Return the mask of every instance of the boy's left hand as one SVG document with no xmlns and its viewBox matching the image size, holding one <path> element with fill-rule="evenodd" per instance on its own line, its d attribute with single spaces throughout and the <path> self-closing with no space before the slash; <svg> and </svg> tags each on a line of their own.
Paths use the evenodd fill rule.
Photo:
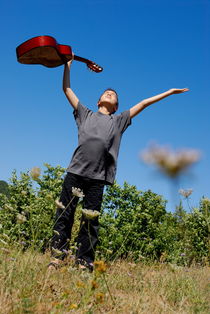
<svg viewBox="0 0 210 314">
<path fill-rule="evenodd" d="M 173 94 L 177 94 L 182 93 L 190 90 L 187 88 L 180 89 L 172 88 L 174 89 L 170 89 L 171 93 Z"/>
</svg>

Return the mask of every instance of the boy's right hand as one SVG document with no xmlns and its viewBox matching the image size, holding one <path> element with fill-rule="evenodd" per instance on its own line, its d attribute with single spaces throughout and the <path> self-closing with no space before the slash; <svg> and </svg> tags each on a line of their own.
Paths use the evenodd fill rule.
<svg viewBox="0 0 210 314">
<path fill-rule="evenodd" d="M 70 66 L 74 59 L 74 53 L 72 51 L 72 58 L 67 62 L 68 66 Z"/>
</svg>

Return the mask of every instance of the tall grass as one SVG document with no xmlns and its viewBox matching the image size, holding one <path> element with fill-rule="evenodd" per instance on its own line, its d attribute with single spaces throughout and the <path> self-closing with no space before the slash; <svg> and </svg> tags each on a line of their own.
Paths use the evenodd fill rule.
<svg viewBox="0 0 210 314">
<path fill-rule="evenodd" d="M 209 267 L 203 267 L 193 266 L 189 268 L 185 267 L 179 267 L 172 264 L 156 263 L 151 264 L 135 263 L 129 259 L 125 260 L 118 260 L 107 265 L 102 262 L 99 263 L 93 273 L 80 270 L 74 267 L 74 260 L 69 258 L 63 266 L 57 270 L 51 271 L 47 268 L 50 258 L 49 253 L 42 254 L 32 250 L 28 250 L 24 252 L 16 248 L 0 248 L 0 313 L 90 313 L 195 313 L 209 313 L 210 307 L 208 296 L 208 287 L 210 276 Z"/>
</svg>

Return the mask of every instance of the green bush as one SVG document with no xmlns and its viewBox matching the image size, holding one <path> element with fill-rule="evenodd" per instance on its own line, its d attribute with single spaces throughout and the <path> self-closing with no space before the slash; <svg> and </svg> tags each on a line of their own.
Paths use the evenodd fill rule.
<svg viewBox="0 0 210 314">
<path fill-rule="evenodd" d="M 160 224 L 163 223 L 166 212 L 165 206 L 166 202 L 162 197 L 156 194 L 151 191 L 141 192 L 138 191 L 135 186 L 132 186 L 125 182 L 123 188 L 122 188 L 116 183 L 108 188 L 104 197 L 103 208 L 103 213 L 100 220 L 101 224 L 101 241 L 100 245 L 101 251 L 108 252 L 114 257 L 118 256 L 121 257 L 132 255 L 135 259 L 146 256 L 152 258 L 159 258 L 162 250 L 159 242 L 156 238 Z"/>
<path fill-rule="evenodd" d="M 8 183 L 6 181 L 0 180 L 0 193 L 3 194 L 5 194 L 8 198 L 9 196 L 9 192 Z"/>
<path fill-rule="evenodd" d="M 43 249 L 47 247 L 52 236 L 52 231 L 55 212 L 55 201 L 59 196 L 63 179 L 64 169 L 59 166 L 55 167 L 45 164 L 46 168 L 42 177 L 34 177 L 34 180 L 29 173 L 21 173 L 19 180 L 17 177 L 16 171 L 13 172 L 9 188 L 10 198 L 6 198 L 4 195 L 0 194 L 0 204 L 1 208 L 0 215 L 1 227 L 0 232 L 2 232 L 3 238 L 6 236 L 9 242 L 21 245 L 25 248 L 32 246 L 35 248 Z"/>
<path fill-rule="evenodd" d="M 166 208 L 166 200 L 151 191 L 138 191 L 136 187 L 125 182 L 122 188 L 116 183 L 112 186 L 107 187 L 104 196 L 102 209 L 100 217 L 100 241 L 97 249 L 100 255 L 107 259 L 124 258 L 129 257 L 136 260 L 141 259 L 175 263 L 182 265 L 189 265 L 194 262 L 199 263 L 206 263 L 209 252 L 210 199 L 202 198 L 198 208 L 189 213 L 185 211 L 181 203 L 174 213 L 167 213 Z M 11 244 L 20 246 L 24 249 L 31 247 L 35 249 L 44 250 L 48 247 L 53 234 L 53 227 L 56 207 L 55 202 L 59 197 L 62 186 L 65 169 L 59 166 L 55 167 L 45 164 L 43 175 L 39 175 L 38 168 L 33 172 L 21 173 L 19 178 L 14 170 L 8 187 L 10 195 L 0 194 L 0 245 L 4 247 Z M 76 236 L 79 227 L 81 214 L 77 210 L 72 239 Z"/>
</svg>

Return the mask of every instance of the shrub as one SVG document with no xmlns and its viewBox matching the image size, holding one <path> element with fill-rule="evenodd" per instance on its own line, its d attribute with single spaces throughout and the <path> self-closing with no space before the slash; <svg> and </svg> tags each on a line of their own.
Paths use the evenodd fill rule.
<svg viewBox="0 0 210 314">
<path fill-rule="evenodd" d="M 19 180 L 17 177 L 16 171 L 13 172 L 9 187 L 10 198 L 6 198 L 4 195 L 0 194 L 0 202 L 1 208 L 0 215 L 0 219 L 2 223 L 2 228 L 0 231 L 7 236 L 10 242 L 21 245 L 25 248 L 32 246 L 35 248 L 43 249 L 47 246 L 52 235 L 52 229 L 55 212 L 55 201 L 59 196 L 63 178 L 64 169 L 59 166 L 55 167 L 45 164 L 46 168 L 42 177 L 43 178 L 36 177 L 34 181 L 29 173 L 21 173 Z"/>
<path fill-rule="evenodd" d="M 167 213 L 166 208 L 166 200 L 151 191 L 138 191 L 136 187 L 125 182 L 122 187 L 116 183 L 112 186 L 107 187 L 104 196 L 102 209 L 100 217 L 100 242 L 97 249 L 104 259 L 112 259 L 130 257 L 136 260 L 141 259 L 175 263 L 182 265 L 189 265 L 193 262 L 200 263 L 206 263 L 208 254 L 210 227 L 210 200 L 205 198 L 202 199 L 198 208 L 189 213 L 184 210 L 181 202 L 174 213 Z M 56 207 L 55 200 L 59 198 L 65 169 L 59 166 L 55 167 L 45 163 L 45 169 L 42 176 L 38 168 L 34 168 L 31 172 L 21 173 L 19 179 L 15 170 L 8 185 L 9 195 L 0 194 L 0 237 L 1 245 L 6 246 L 10 244 L 20 246 L 24 249 L 31 247 L 44 251 L 48 247 L 53 234 L 53 226 Z M 72 243 L 79 229 L 81 211 L 77 211 L 72 236 Z"/>
<path fill-rule="evenodd" d="M 6 181 L 0 180 L 0 193 L 3 194 L 5 194 L 8 198 L 9 196 L 9 192 L 8 183 Z"/>
</svg>

